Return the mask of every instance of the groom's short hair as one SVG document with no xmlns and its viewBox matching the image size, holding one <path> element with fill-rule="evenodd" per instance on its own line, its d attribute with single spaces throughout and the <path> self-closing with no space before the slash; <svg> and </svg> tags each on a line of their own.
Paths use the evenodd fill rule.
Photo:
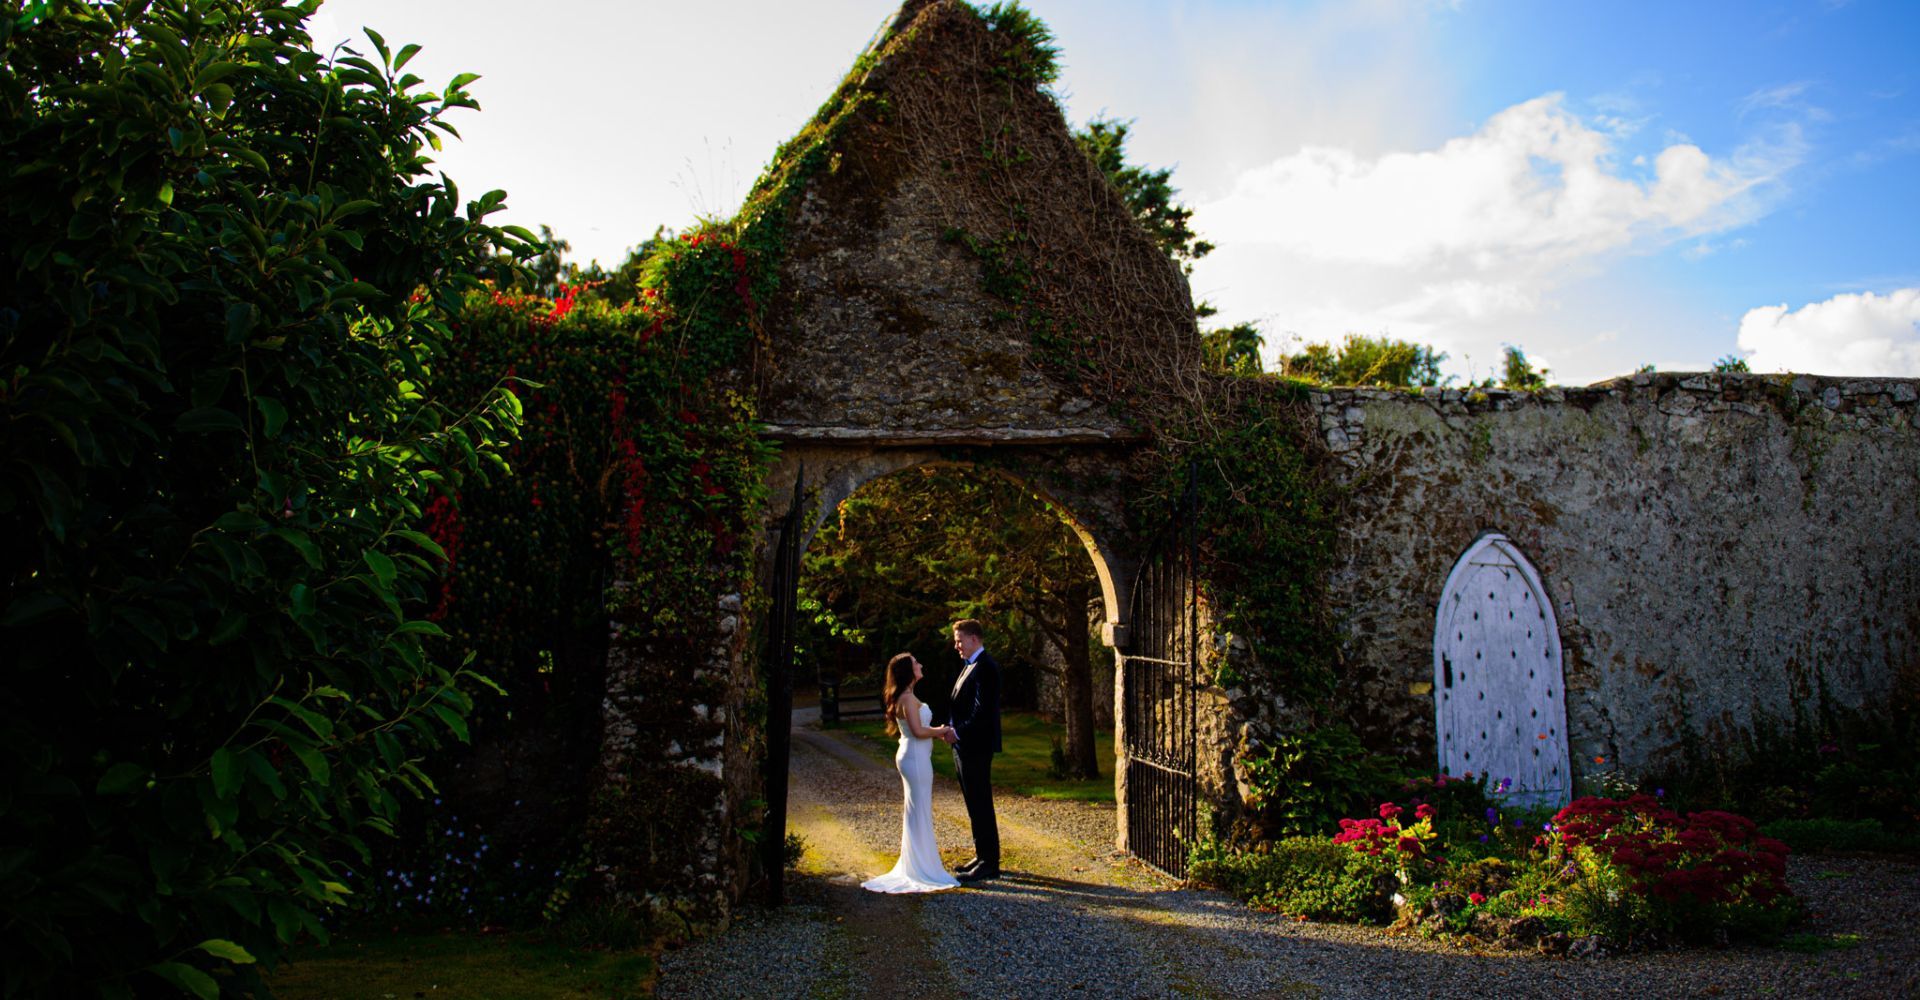
<svg viewBox="0 0 1920 1000">
<path fill-rule="evenodd" d="M 952 630 L 957 633 L 968 635 L 976 639 L 984 640 L 984 626 L 977 620 L 969 618 L 960 620 L 954 623 Z"/>
</svg>

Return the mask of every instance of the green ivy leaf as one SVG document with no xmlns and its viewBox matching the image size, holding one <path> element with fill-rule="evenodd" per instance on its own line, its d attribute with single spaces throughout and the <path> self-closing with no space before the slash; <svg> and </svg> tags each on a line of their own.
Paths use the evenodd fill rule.
<svg viewBox="0 0 1920 1000">
<path fill-rule="evenodd" d="M 443 561 L 447 561 L 448 556 L 442 547 L 429 536 L 422 532 L 404 529 L 395 531 L 394 534 L 412 543 Z"/>
<path fill-rule="evenodd" d="M 190 410 L 182 414 L 174 423 L 175 430 L 185 433 L 214 433 L 226 431 L 241 432 L 244 427 L 239 417 L 229 410 L 211 406 L 207 406 Z"/>
<path fill-rule="evenodd" d="M 262 414 L 265 436 L 269 439 L 277 438 L 287 419 L 288 413 L 284 405 L 271 397 L 263 396 L 255 396 L 255 404 Z"/>
<path fill-rule="evenodd" d="M 305 584 L 295 584 L 288 591 L 294 617 L 298 619 L 309 617 L 317 611 L 316 601 L 312 589 Z"/>
<path fill-rule="evenodd" d="M 331 782 L 331 768 L 325 756 L 313 747 L 295 746 L 290 748 L 306 768 L 313 781 L 324 787 Z"/>
<path fill-rule="evenodd" d="M 432 706 L 432 710 L 451 731 L 463 742 L 467 742 L 470 738 L 466 722 L 460 714 L 447 705 L 437 703 Z"/>
<path fill-rule="evenodd" d="M 300 720 L 316 735 L 325 740 L 332 740 L 334 729 L 332 722 L 323 715 L 305 707 L 299 703 L 286 698 L 276 696 L 270 699 L 270 702 L 283 708 Z"/>
<path fill-rule="evenodd" d="M 256 960 L 253 955 L 240 945 L 231 941 L 217 938 L 204 941 L 195 946 L 200 950 L 219 959 L 238 964 L 254 964 Z"/>
<path fill-rule="evenodd" d="M 392 588 L 396 575 L 396 568 L 391 558 L 376 550 L 369 549 L 363 553 L 363 560 L 373 572 L 383 587 Z"/>
<path fill-rule="evenodd" d="M 220 992 L 216 981 L 204 971 L 189 965 L 177 962 L 163 962 L 149 967 L 149 971 L 181 990 L 205 1000 L 217 1000 Z"/>
<path fill-rule="evenodd" d="M 241 784 L 242 772 L 240 758 L 231 748 L 222 746 L 214 752 L 211 762 L 211 770 L 216 794 L 222 798 L 231 798 L 238 790 Z"/>
<path fill-rule="evenodd" d="M 306 532 L 289 528 L 276 528 L 271 531 L 271 535 L 284 541 L 296 549 L 309 566 L 316 569 L 322 568 L 324 564 L 320 551 Z"/>
<path fill-rule="evenodd" d="M 148 774 L 147 769 L 126 761 L 112 765 L 100 778 L 95 788 L 96 794 L 107 795 L 128 794 L 142 787 Z"/>
<path fill-rule="evenodd" d="M 395 635 L 425 635 L 443 637 L 447 634 L 442 627 L 432 621 L 422 620 L 411 620 L 403 623 L 393 631 Z"/>
<path fill-rule="evenodd" d="M 249 532 L 267 528 L 268 522 L 254 514 L 240 511 L 231 511 L 222 515 L 214 522 L 213 527 L 219 530 L 237 532 Z"/>
</svg>

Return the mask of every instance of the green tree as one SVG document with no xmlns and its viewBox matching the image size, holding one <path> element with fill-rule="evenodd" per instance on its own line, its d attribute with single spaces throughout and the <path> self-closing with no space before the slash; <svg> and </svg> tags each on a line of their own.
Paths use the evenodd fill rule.
<svg viewBox="0 0 1920 1000">
<path fill-rule="evenodd" d="M 1260 352 L 1266 341 L 1254 323 L 1242 323 L 1227 327 L 1213 329 L 1202 334 L 1203 356 L 1209 367 L 1221 372 L 1243 374 L 1258 374 L 1262 368 Z"/>
<path fill-rule="evenodd" d="M 154 0 L 136 3 L 57 1 L 0 8 L 0 309 L 7 461 L 0 475 L 0 634 L 10 665 L 0 704 L 0 959 L 7 995 L 127 995 L 253 989 L 256 968 L 302 936 L 326 937 L 320 917 L 349 898 L 368 837 L 391 832 L 403 796 L 429 787 L 420 762 L 447 739 L 464 739 L 473 675 L 435 661 L 423 612 L 445 554 L 424 528 L 423 508 L 459 483 L 517 423 L 517 404 L 501 392 L 458 412 L 436 402 L 431 386 L 452 340 L 445 319 L 496 246 L 526 249 L 530 235 L 485 225 L 504 193 L 466 203 L 428 168 L 450 109 L 474 106 L 461 75 L 433 94 L 404 70 L 418 46 L 392 50 L 370 30 L 374 56 L 315 54 L 303 26 L 318 0 Z"/>
<path fill-rule="evenodd" d="M 876 645 L 879 660 L 902 648 L 942 648 L 948 625 L 959 617 L 978 617 L 989 624 L 993 645 L 1007 653 L 1008 666 L 1043 669 L 1040 643 L 1052 644 L 1061 659 L 1068 771 L 1087 779 L 1101 773 L 1094 745 L 1089 608 L 1099 593 L 1089 557 L 1073 532 L 1027 490 L 1007 479 L 949 468 L 921 468 L 882 478 L 842 503 L 837 521 L 821 532 L 807 555 L 808 590 L 841 622 L 855 623 Z M 922 655 L 923 662 L 935 667 L 952 659 Z M 922 695 L 937 701 L 942 691 L 923 690 Z"/>
<path fill-rule="evenodd" d="M 1172 168 L 1154 170 L 1127 163 L 1125 146 L 1132 123 L 1096 117 L 1074 135 L 1075 140 L 1113 184 L 1136 219 L 1167 255 L 1190 273 L 1193 262 L 1213 251 L 1213 245 L 1199 238 L 1190 227 L 1192 210 L 1172 200 L 1177 191 L 1171 184 Z"/>
<path fill-rule="evenodd" d="M 1712 368 L 1713 372 L 1726 373 L 1747 373 L 1751 371 L 1749 363 L 1746 359 L 1734 354 L 1728 354 L 1715 362 Z"/>
<path fill-rule="evenodd" d="M 1448 357 L 1432 347 L 1382 336 L 1373 337 L 1349 333 L 1338 348 L 1318 343 L 1306 344 L 1300 352 L 1282 359 L 1282 374 L 1329 385 L 1394 387 L 1399 388 L 1433 386 L 1445 384 L 1438 365 Z"/>
<path fill-rule="evenodd" d="M 1500 384 L 1503 388 L 1526 391 L 1536 391 L 1547 387 L 1549 370 L 1542 368 L 1536 370 L 1520 347 L 1509 345 L 1504 350 L 1504 368 Z"/>
</svg>

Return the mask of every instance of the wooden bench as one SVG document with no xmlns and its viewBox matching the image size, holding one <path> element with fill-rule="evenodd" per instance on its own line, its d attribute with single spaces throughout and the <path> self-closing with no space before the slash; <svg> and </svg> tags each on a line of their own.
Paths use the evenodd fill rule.
<svg viewBox="0 0 1920 1000">
<path fill-rule="evenodd" d="M 838 680 L 821 680 L 820 685 L 820 718 L 822 726 L 832 726 L 850 718 L 884 716 L 883 698 L 880 692 L 852 694 L 842 694 Z"/>
</svg>

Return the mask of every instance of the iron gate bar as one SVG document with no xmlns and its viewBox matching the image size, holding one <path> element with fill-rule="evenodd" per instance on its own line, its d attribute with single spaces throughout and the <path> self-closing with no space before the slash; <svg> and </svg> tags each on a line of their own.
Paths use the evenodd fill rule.
<svg viewBox="0 0 1920 1000">
<path fill-rule="evenodd" d="M 767 903 L 772 906 L 783 906 L 787 806 L 791 745 L 792 703 L 792 676 L 799 569 L 799 545 L 804 497 L 804 462 L 797 471 L 791 507 L 780 523 L 780 540 L 775 554 L 771 587 L 772 606 L 766 662 L 768 690 L 767 753 L 765 769 L 766 818 L 760 857 L 767 882 Z"/>
<path fill-rule="evenodd" d="M 1138 574 L 1132 598 L 1132 639 L 1128 646 L 1140 653 L 1122 653 L 1126 676 L 1126 755 L 1128 802 L 1128 842 L 1133 854 L 1160 870 L 1182 877 L 1186 869 L 1185 847 L 1192 843 L 1197 831 L 1197 785 L 1198 617 L 1196 469 L 1189 468 L 1187 489 Z"/>
</svg>

